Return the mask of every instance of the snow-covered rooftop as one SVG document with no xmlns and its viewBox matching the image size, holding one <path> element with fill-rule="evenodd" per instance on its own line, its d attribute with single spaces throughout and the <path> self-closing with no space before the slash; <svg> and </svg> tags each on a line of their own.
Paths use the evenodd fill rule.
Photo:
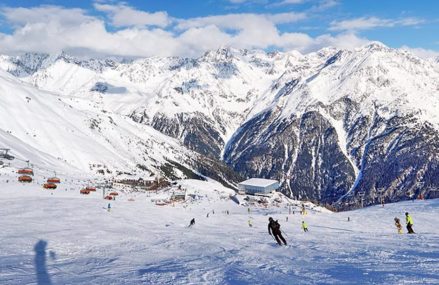
<svg viewBox="0 0 439 285">
<path fill-rule="evenodd" d="M 259 178 L 253 178 L 249 179 L 239 183 L 239 185 L 253 186 L 266 187 L 279 182 L 276 180 L 265 179 Z"/>
</svg>

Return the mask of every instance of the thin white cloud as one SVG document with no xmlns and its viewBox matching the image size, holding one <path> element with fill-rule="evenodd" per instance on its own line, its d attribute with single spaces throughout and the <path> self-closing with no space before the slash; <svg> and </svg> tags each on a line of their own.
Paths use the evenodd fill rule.
<svg viewBox="0 0 439 285">
<path fill-rule="evenodd" d="M 172 21 L 166 12 L 161 11 L 161 12 L 150 13 L 138 10 L 135 9 L 124 4 L 119 4 L 115 5 L 95 3 L 94 6 L 96 10 L 106 13 L 110 19 L 113 26 L 118 27 L 141 26 L 155 26 L 164 28 L 168 26 Z"/>
<path fill-rule="evenodd" d="M 232 14 L 212 16 L 192 18 L 191 19 L 179 20 L 177 26 L 178 29 L 185 29 L 210 25 L 215 25 L 221 28 L 230 29 L 242 29 L 251 28 L 257 26 L 262 28 L 265 26 L 273 26 L 279 24 L 291 23 L 306 19 L 306 14 L 290 12 L 291 13 L 265 14 L 247 14 L 243 13 L 239 14 Z"/>
<path fill-rule="evenodd" d="M 344 33 L 334 36 L 330 34 L 312 37 L 304 33 L 292 33 L 279 31 L 278 24 L 293 23 L 306 19 L 306 15 L 301 13 L 255 14 L 230 14 L 188 19 L 173 19 L 175 25 L 167 26 L 171 18 L 168 14 L 161 18 L 130 21 L 124 17 L 117 19 L 111 17 L 105 18 L 89 15 L 85 10 L 51 6 L 41 6 L 33 8 L 3 8 L 0 12 L 6 22 L 10 24 L 13 30 L 12 34 L 0 34 L 0 53 L 41 52 L 55 53 L 64 50 L 74 54 L 93 54 L 131 56 L 198 56 L 207 50 L 216 49 L 221 46 L 230 46 L 238 48 L 256 48 L 260 49 L 275 48 L 282 50 L 296 49 L 302 52 L 308 52 L 330 45 L 338 47 L 353 47 L 361 45 L 368 40 L 359 37 L 352 33 Z M 111 13 L 114 6 L 95 6 L 100 11 Z M 130 8 L 131 13 L 145 13 L 149 15 L 154 14 Z M 107 28 L 108 24 L 119 27 L 114 31 Z"/>
<path fill-rule="evenodd" d="M 382 27 L 409 26 L 413 26 L 421 24 L 425 21 L 424 20 L 416 18 L 389 19 L 383 19 L 376 17 L 360 17 L 362 18 L 349 19 L 351 20 L 335 21 L 331 22 L 329 30 L 334 31 L 349 31 L 364 30 Z"/>
<path fill-rule="evenodd" d="M 273 3 L 272 6 L 281 6 L 292 5 L 301 4 L 307 1 L 305 0 L 285 0 L 275 3 Z"/>
<path fill-rule="evenodd" d="M 305 2 L 307 0 L 283 0 L 282 2 L 286 4 L 300 4 Z"/>
<path fill-rule="evenodd" d="M 234 5 L 245 4 L 259 4 L 264 5 L 271 1 L 269 0 L 226 0 L 230 3 Z"/>
<path fill-rule="evenodd" d="M 340 0 L 282 0 L 277 2 L 273 1 L 267 6 L 272 8 L 286 6 L 302 4 L 308 3 L 313 5 L 306 11 L 309 13 L 314 13 L 321 12 L 325 10 L 329 9 L 337 5 L 338 5 Z"/>
<path fill-rule="evenodd" d="M 228 0 L 229 3 L 234 4 L 254 3 L 259 4 L 270 4 L 267 6 L 272 7 L 280 6 L 293 5 L 300 4 L 312 1 L 316 1 L 314 0 L 280 0 L 276 1 L 264 0 Z M 327 0 L 321 0 L 324 1 L 329 1 Z"/>
<path fill-rule="evenodd" d="M 315 11 L 323 11 L 331 8 L 336 6 L 340 4 L 340 0 L 323 0 L 318 3 L 318 4 L 314 6 L 312 10 Z"/>
</svg>

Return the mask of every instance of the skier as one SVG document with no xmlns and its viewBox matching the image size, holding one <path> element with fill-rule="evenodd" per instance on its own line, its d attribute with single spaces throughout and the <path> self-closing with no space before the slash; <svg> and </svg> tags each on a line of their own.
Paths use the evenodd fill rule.
<svg viewBox="0 0 439 285">
<path fill-rule="evenodd" d="M 250 219 L 249 218 L 248 223 L 249 227 L 252 227 L 252 223 Z"/>
<path fill-rule="evenodd" d="M 110 212 L 111 208 L 111 204 L 109 203 L 108 202 L 107 211 Z"/>
<path fill-rule="evenodd" d="M 191 219 L 190 223 L 188 227 L 192 227 L 195 223 L 195 218 L 192 218 L 192 221 Z"/>
<path fill-rule="evenodd" d="M 269 217 L 268 231 L 271 236 L 275 236 L 274 237 L 279 245 L 283 245 L 282 244 L 283 241 L 284 245 L 287 245 L 287 243 L 282 235 L 280 228 L 280 225 L 277 220 L 275 222 L 272 217 Z M 282 239 L 282 243 L 281 241 Z"/>
<path fill-rule="evenodd" d="M 400 234 L 404 233 L 402 231 L 402 226 L 400 222 L 400 219 L 396 217 L 394 218 L 395 224 L 395 225 L 397 228 L 399 234 Z"/>
<path fill-rule="evenodd" d="M 406 225 L 408 233 L 409 234 L 413 234 L 415 233 L 412 228 L 413 224 L 413 222 L 412 218 L 409 214 L 408 212 L 405 213 L 406 217 Z"/>
<path fill-rule="evenodd" d="M 301 214 L 304 215 L 308 214 L 306 212 L 305 206 L 306 205 L 302 204 Z"/>
<path fill-rule="evenodd" d="M 308 232 L 308 227 L 306 223 L 304 222 L 306 221 L 302 221 L 302 228 L 304 232 Z"/>
<path fill-rule="evenodd" d="M 286 218 L 286 222 L 288 222 L 288 215 Z"/>
</svg>

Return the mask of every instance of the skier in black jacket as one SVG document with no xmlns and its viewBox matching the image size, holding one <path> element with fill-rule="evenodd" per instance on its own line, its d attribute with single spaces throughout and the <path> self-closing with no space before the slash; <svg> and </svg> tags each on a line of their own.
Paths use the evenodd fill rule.
<svg viewBox="0 0 439 285">
<path fill-rule="evenodd" d="M 274 221 L 273 218 L 269 217 L 268 231 L 271 236 L 272 234 L 280 246 L 281 246 L 283 241 L 284 245 L 287 245 L 287 243 L 283 236 L 282 235 L 280 228 L 280 223 L 279 225 L 278 221 Z M 282 239 L 282 242 L 281 241 Z"/>
<path fill-rule="evenodd" d="M 187 227 L 192 227 L 195 223 L 195 218 L 193 218 L 190 222 L 189 226 Z"/>
</svg>

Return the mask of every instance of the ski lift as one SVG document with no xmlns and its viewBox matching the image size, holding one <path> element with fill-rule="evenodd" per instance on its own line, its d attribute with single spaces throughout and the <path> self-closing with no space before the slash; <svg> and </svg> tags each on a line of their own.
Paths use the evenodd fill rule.
<svg viewBox="0 0 439 285">
<path fill-rule="evenodd" d="M 34 169 L 28 168 L 21 168 L 23 169 L 19 169 L 17 172 L 18 174 L 33 175 L 34 175 L 33 170 Z"/>
<path fill-rule="evenodd" d="M 34 173 L 33 170 L 30 166 L 29 159 L 27 162 L 27 166 L 26 168 L 22 168 L 17 171 L 18 174 L 32 175 L 33 177 Z"/>
<path fill-rule="evenodd" d="M 80 194 L 86 195 L 90 194 L 90 191 L 86 189 L 81 189 L 80 192 Z"/>
<path fill-rule="evenodd" d="M 55 177 L 50 177 L 52 178 L 48 178 L 47 181 L 49 183 L 59 183 L 61 182 L 59 178 Z"/>
<path fill-rule="evenodd" d="M 43 188 L 46 189 L 56 189 L 57 187 L 57 185 L 53 183 L 45 183 L 44 185 L 43 183 Z"/>
<path fill-rule="evenodd" d="M 55 171 L 55 176 L 53 177 L 51 177 L 47 179 L 47 183 L 57 183 L 55 184 L 61 183 L 61 182 L 60 178 L 56 177 L 57 176 Z"/>
<path fill-rule="evenodd" d="M 96 187 L 91 186 L 87 186 L 85 189 L 91 192 L 95 192 L 96 191 Z"/>
<path fill-rule="evenodd" d="M 29 183 L 33 181 L 32 177 L 27 175 L 22 175 L 18 177 L 18 181 L 24 183 Z"/>
<path fill-rule="evenodd" d="M 1 148 L 0 149 L 0 158 L 3 158 L 9 160 L 13 160 L 16 158 L 13 156 L 8 154 L 8 153 L 10 150 L 11 149 Z"/>
</svg>

